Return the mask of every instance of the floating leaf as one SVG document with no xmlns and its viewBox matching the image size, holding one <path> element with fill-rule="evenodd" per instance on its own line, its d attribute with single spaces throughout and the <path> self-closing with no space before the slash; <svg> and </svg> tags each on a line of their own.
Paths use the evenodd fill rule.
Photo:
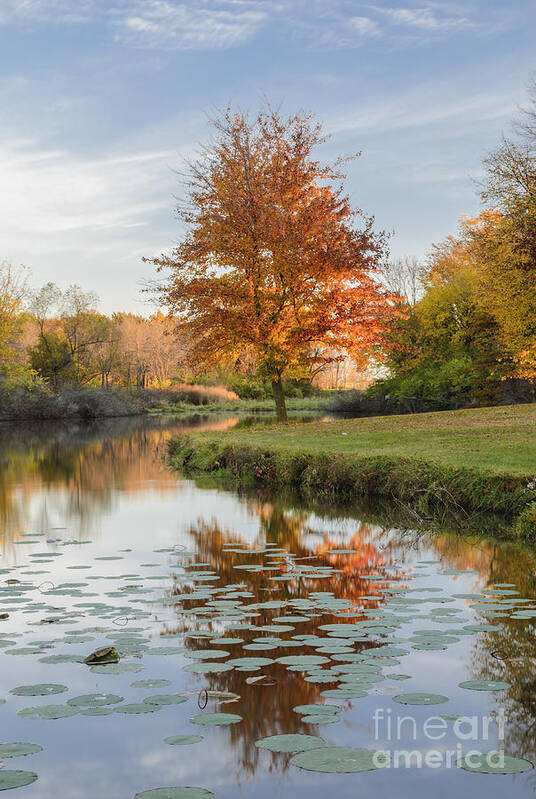
<svg viewBox="0 0 536 799">
<path fill-rule="evenodd" d="M 125 663 L 116 663 L 118 664 L 99 665 L 90 667 L 91 672 L 101 674 L 137 673 L 145 668 L 141 665 Z"/>
<path fill-rule="evenodd" d="M 23 742 L 17 742 L 13 743 L 0 743 L 0 759 L 5 759 L 15 757 L 31 755 L 41 751 L 43 751 L 43 749 L 40 745 Z"/>
<path fill-rule="evenodd" d="M 509 688 L 511 684 L 507 682 L 488 680 L 470 680 L 459 683 L 459 687 L 472 690 L 481 691 L 496 691 Z"/>
<path fill-rule="evenodd" d="M 11 690 L 10 693 L 19 696 L 45 696 L 57 694 L 68 691 L 67 686 L 56 684 L 37 684 L 35 685 L 30 685 L 20 686 Z"/>
<path fill-rule="evenodd" d="M 149 679 L 145 680 L 141 680 L 135 681 L 131 683 L 131 687 L 136 687 L 149 689 L 154 688 L 164 687 L 170 685 L 172 681 L 165 679 Z"/>
<path fill-rule="evenodd" d="M 142 714 L 156 711 L 161 709 L 161 704 L 150 704 L 145 702 L 143 703 L 135 703 L 122 705 L 116 708 L 115 712 L 127 714 Z"/>
<path fill-rule="evenodd" d="M 215 796 L 212 792 L 206 789 L 197 787 L 183 786 L 185 787 L 171 787 L 159 788 L 141 792 L 135 795 L 134 799 L 211 799 Z"/>
<path fill-rule="evenodd" d="M 38 719 L 58 719 L 74 715 L 78 713 L 78 709 L 65 705 L 57 705 L 51 704 L 37 707 L 31 707 L 20 710 L 17 714 L 18 715 L 25 718 Z"/>
<path fill-rule="evenodd" d="M 194 744 L 203 740 L 203 736 L 199 735 L 180 735 L 176 736 L 170 736 L 164 739 L 164 742 L 170 745 L 187 745 Z"/>
<path fill-rule="evenodd" d="M 436 694 L 420 693 L 410 693 L 406 694 L 401 694 L 393 697 L 393 700 L 399 703 L 409 705 L 428 705 L 444 703 L 448 701 L 448 697 Z"/>
<path fill-rule="evenodd" d="M 28 771 L 14 770 L 0 770 L 0 791 L 13 789 L 25 786 L 35 782 L 38 778 L 37 774 Z"/>
<path fill-rule="evenodd" d="M 292 758 L 291 763 L 301 768 L 312 771 L 332 773 L 352 773 L 372 770 L 383 767 L 386 763 L 377 762 L 380 758 L 375 757 L 376 753 L 368 749 L 333 747 L 322 747 L 303 752 Z"/>
<path fill-rule="evenodd" d="M 189 721 L 194 724 L 205 726 L 223 726 L 237 723 L 242 721 L 242 717 L 236 714 L 220 713 L 207 713 L 197 715 L 190 718 Z"/>
<path fill-rule="evenodd" d="M 75 707 L 99 707 L 112 704 L 116 704 L 124 701 L 124 698 L 118 695 L 102 693 L 81 695 L 67 700 L 67 705 Z"/>
<path fill-rule="evenodd" d="M 534 765 L 530 761 L 505 755 L 501 752 L 496 752 L 473 754 L 462 758 L 455 762 L 457 766 L 467 771 L 491 774 L 513 774 L 525 772 L 533 769 Z"/>
<path fill-rule="evenodd" d="M 180 704 L 187 701 L 187 697 L 180 694 L 160 694 L 147 697 L 143 700 L 144 703 L 162 705 Z"/>
<path fill-rule="evenodd" d="M 325 742 L 322 738 L 315 736 L 299 734 L 280 734 L 261 739 L 255 742 L 255 746 L 275 752 L 301 752 L 325 746 Z"/>
</svg>

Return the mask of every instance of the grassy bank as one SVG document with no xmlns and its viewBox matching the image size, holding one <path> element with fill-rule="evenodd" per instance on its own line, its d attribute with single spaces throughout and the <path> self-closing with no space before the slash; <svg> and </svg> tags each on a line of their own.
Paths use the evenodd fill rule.
<svg viewBox="0 0 536 799">
<path fill-rule="evenodd" d="M 178 414 L 191 414 L 196 407 L 204 413 L 214 412 L 241 413 L 275 413 L 274 399 L 235 399 L 237 400 L 217 401 L 195 406 L 187 402 L 180 402 L 161 406 L 151 410 L 151 412 Z M 322 395 L 318 396 L 299 398 L 288 398 L 286 402 L 288 411 L 324 411 L 328 409 L 330 402 L 330 398 Z"/>
<path fill-rule="evenodd" d="M 170 446 L 170 464 L 181 470 L 212 472 L 222 471 L 239 482 L 293 487 L 303 495 L 341 502 L 350 502 L 362 497 L 383 497 L 402 504 L 418 518 L 434 519 L 444 513 L 456 514 L 462 521 L 481 513 L 501 514 L 508 518 L 511 534 L 536 539 L 536 491 L 531 487 L 536 471 L 536 405 L 523 405 L 425 414 L 251 428 L 223 433 L 201 433 L 174 440 Z"/>
</svg>

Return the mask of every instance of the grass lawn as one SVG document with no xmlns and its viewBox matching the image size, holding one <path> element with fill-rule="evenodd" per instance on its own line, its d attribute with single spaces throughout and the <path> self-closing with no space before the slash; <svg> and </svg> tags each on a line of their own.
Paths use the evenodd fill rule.
<svg viewBox="0 0 536 799">
<path fill-rule="evenodd" d="M 428 461 L 458 467 L 468 467 L 515 475 L 536 476 L 536 404 L 531 404 L 409 415 L 391 416 L 335 421 L 320 421 L 231 430 L 223 433 L 194 433 L 192 439 L 202 438 L 235 445 L 245 444 L 268 449 L 282 449 L 298 453 L 339 453 L 357 456 L 398 456 L 422 458 Z"/>
<path fill-rule="evenodd" d="M 195 405 L 191 403 L 179 403 L 172 405 L 166 405 L 156 409 L 152 409 L 152 412 L 186 414 L 218 412 L 233 413 L 252 413 L 259 412 L 275 414 L 274 399 L 251 399 L 229 400 L 218 402 L 211 402 L 204 405 Z M 292 411 L 325 411 L 333 400 L 331 396 L 324 394 L 316 396 L 299 398 L 287 398 L 287 410 Z"/>
</svg>

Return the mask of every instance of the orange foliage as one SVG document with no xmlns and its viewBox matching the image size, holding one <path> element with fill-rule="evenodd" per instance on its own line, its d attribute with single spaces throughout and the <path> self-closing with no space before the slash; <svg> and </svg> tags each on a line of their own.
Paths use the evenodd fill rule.
<svg viewBox="0 0 536 799">
<path fill-rule="evenodd" d="M 252 353 L 265 376 L 277 384 L 291 368 L 334 362 L 342 352 L 368 352 L 374 347 L 393 312 L 390 297 L 375 279 L 384 250 L 384 237 L 373 232 L 372 221 L 351 208 L 348 197 L 333 184 L 345 176 L 311 158 L 313 149 L 325 139 L 310 117 L 296 115 L 286 119 L 270 110 L 260 113 L 252 123 L 246 115 L 229 111 L 213 122 L 216 138 L 204 151 L 201 159 L 189 166 L 188 205 L 178 211 L 190 230 L 171 256 L 153 260 L 159 269 L 169 268 L 169 279 L 160 287 L 163 301 L 178 319 L 178 329 L 190 342 L 190 362 L 197 366 L 220 362 L 225 358 L 236 358 L 243 352 Z M 359 217 L 363 225 L 358 229 L 355 223 Z"/>
</svg>

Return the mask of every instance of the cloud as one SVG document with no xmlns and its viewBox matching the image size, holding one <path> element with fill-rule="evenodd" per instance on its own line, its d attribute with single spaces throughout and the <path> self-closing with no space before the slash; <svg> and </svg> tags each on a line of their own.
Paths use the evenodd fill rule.
<svg viewBox="0 0 536 799">
<path fill-rule="evenodd" d="M 404 92 L 391 95 L 383 95 L 381 101 L 361 105 L 357 110 L 332 115 L 326 122 L 326 128 L 332 135 L 352 133 L 371 134 L 376 135 L 398 130 L 419 128 L 423 132 L 435 125 L 439 132 L 433 135 L 464 136 L 479 126 L 486 128 L 490 121 L 507 120 L 515 114 L 519 98 L 512 93 L 511 89 L 493 88 L 483 91 L 471 91 L 470 87 L 463 87 L 454 79 L 446 83 L 433 81 L 409 88 Z"/>
<path fill-rule="evenodd" d="M 367 15 L 355 15 L 353 3 L 346 0 L 251 0 L 0 0 L 0 24 L 81 24 L 90 22 L 113 34 L 118 42 L 141 49 L 178 50 L 220 50 L 240 46 L 253 40 L 263 28 L 272 25 L 284 37 L 296 35 L 310 47 L 345 48 L 358 47 L 365 41 L 383 36 L 396 36 L 400 44 L 400 30 L 419 37 L 471 30 L 480 30 L 490 26 L 490 21 L 474 20 L 453 5 L 428 2 L 416 7 L 383 7 L 374 2 L 367 6 Z"/>
<path fill-rule="evenodd" d="M 351 29 L 361 36 L 366 37 L 374 37 L 381 34 L 379 23 L 368 17 L 357 16 L 355 17 L 349 17 L 348 23 Z"/>
<path fill-rule="evenodd" d="M 19 141 L 0 144 L 0 181 L 4 189 L 0 201 L 0 214 L 6 234 L 23 237 L 30 231 L 38 237 L 44 236 L 52 240 L 58 235 L 131 228 L 144 225 L 148 213 L 169 205 L 169 194 L 155 199 L 155 188 L 151 185 L 156 174 L 165 175 L 168 161 L 172 161 L 173 151 L 145 152 L 99 158 L 82 158 L 61 150 L 41 149 L 32 141 Z"/>
<path fill-rule="evenodd" d="M 51 0 L 1 0 L 0 9 L 0 25 L 23 23 L 67 23 L 76 24 L 89 22 L 96 7 L 94 0 Z"/>
<path fill-rule="evenodd" d="M 424 6 L 415 8 L 395 8 L 377 9 L 392 25 L 403 27 L 417 31 L 429 33 L 439 33 L 453 31 L 461 31 L 477 27 L 475 23 L 466 17 L 455 12 L 439 11 L 431 6 Z"/>
<path fill-rule="evenodd" d="M 265 12 L 261 9 L 257 10 L 250 4 L 239 5 L 233 4 L 226 9 L 218 8 L 199 3 L 191 4 L 167 2 L 169 0 L 151 0 L 151 2 L 140 2 L 124 9 L 116 8 L 111 10 L 119 41 L 141 48 L 176 50 L 190 50 L 225 49 L 244 44 L 255 36 L 266 18 Z"/>
</svg>

